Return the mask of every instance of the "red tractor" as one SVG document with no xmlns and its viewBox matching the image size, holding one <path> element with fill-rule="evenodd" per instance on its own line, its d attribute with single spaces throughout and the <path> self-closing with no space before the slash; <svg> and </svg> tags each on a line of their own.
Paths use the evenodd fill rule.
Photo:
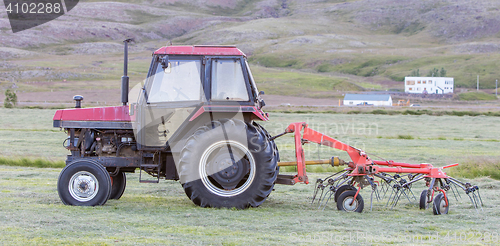
<svg viewBox="0 0 500 246">
<path fill-rule="evenodd" d="M 140 182 L 158 183 L 160 179 L 180 180 L 187 196 L 196 204 L 202 207 L 230 207 L 243 208 L 259 206 L 270 194 L 277 178 L 279 155 L 276 146 L 264 128 L 256 122 L 269 119 L 261 109 L 264 105 L 251 73 L 244 53 L 232 46 L 174 46 L 162 47 L 153 53 L 150 69 L 137 101 L 133 103 L 128 103 L 129 81 L 127 74 L 127 45 L 130 40 L 125 40 L 124 75 L 122 79 L 122 106 L 94 108 L 81 108 L 82 96 L 75 96 L 76 108 L 57 111 L 54 117 L 54 127 L 62 128 L 69 133 L 64 145 L 71 153 L 67 158 L 65 168 L 61 171 L 58 182 L 58 193 L 63 203 L 69 205 L 87 206 L 102 205 L 109 199 L 120 199 L 125 189 L 127 172 L 140 171 Z M 152 175 L 154 179 L 141 177 L 143 172 Z"/>
</svg>

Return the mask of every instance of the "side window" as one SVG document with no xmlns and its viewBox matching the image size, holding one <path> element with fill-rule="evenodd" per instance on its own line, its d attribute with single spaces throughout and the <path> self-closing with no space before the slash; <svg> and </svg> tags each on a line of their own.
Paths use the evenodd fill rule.
<svg viewBox="0 0 500 246">
<path fill-rule="evenodd" d="M 241 63 L 239 59 L 213 59 L 212 62 L 211 85 L 211 99 L 214 101 L 249 101 L 249 98 L 243 74 L 242 69 Z"/>
<path fill-rule="evenodd" d="M 158 62 L 152 85 L 151 85 L 149 93 L 148 102 L 152 103 L 186 101 L 201 101 L 202 90 L 201 77 L 201 60 L 170 60 L 168 68 L 164 70 L 159 62 Z"/>
</svg>

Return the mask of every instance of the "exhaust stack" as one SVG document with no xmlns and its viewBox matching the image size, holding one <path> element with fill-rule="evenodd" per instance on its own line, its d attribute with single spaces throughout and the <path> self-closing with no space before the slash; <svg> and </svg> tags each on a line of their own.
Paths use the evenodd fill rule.
<svg viewBox="0 0 500 246">
<path fill-rule="evenodd" d="M 127 39 L 123 41 L 124 43 L 124 73 L 122 77 L 121 76 L 122 81 L 121 90 L 121 100 L 124 106 L 127 105 L 128 101 L 129 83 L 129 77 L 127 76 L 128 70 L 128 43 L 134 40 L 131 39 Z"/>
</svg>

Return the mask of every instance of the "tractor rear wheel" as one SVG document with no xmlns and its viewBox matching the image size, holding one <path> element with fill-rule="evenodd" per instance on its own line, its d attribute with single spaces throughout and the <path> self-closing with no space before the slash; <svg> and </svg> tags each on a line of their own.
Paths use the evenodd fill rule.
<svg viewBox="0 0 500 246">
<path fill-rule="evenodd" d="M 95 162 L 87 160 L 77 160 L 66 166 L 60 173 L 58 181 L 58 193 L 61 200 L 65 205 L 90 206 L 104 205 L 110 196 L 111 190 L 111 182 L 109 174 L 103 166 Z"/>
<path fill-rule="evenodd" d="M 196 205 L 203 207 L 222 207 L 243 209 L 251 206 L 256 207 L 263 203 L 272 191 L 277 175 L 277 150 L 274 144 L 257 123 L 248 123 L 238 120 L 225 119 L 218 121 L 214 121 L 209 125 L 198 128 L 193 135 L 189 137 L 181 152 L 179 164 L 179 176 L 186 194 Z"/>
<path fill-rule="evenodd" d="M 111 180 L 111 192 L 109 200 L 110 199 L 116 199 L 116 200 L 120 199 L 123 194 L 126 187 L 126 176 L 124 172 L 120 172 L 115 176 L 110 176 Z"/>
</svg>

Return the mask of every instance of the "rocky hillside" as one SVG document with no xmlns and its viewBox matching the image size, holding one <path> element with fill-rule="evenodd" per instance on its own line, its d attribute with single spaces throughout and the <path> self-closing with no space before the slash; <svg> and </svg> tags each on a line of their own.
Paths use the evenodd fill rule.
<svg viewBox="0 0 500 246">
<path fill-rule="evenodd" d="M 494 88 L 496 78 L 500 77 L 498 68 L 500 55 L 500 2 L 495 0 L 474 1 L 456 0 L 225 0 L 137 0 L 133 1 L 82 1 L 66 15 L 38 27 L 12 34 L 3 3 L 0 7 L 0 88 L 15 86 L 26 92 L 47 91 L 46 87 L 29 84 L 68 80 L 76 83 L 49 86 L 51 91 L 72 90 L 81 81 L 107 83 L 115 79 L 120 73 L 119 57 L 122 50 L 121 41 L 127 38 L 134 38 L 132 69 L 138 79 L 144 76 L 149 64 L 148 56 L 152 50 L 171 42 L 175 44 L 235 44 L 248 54 L 252 64 L 258 68 L 255 75 L 260 83 L 272 93 L 307 96 L 300 90 L 300 85 L 311 86 L 298 80 L 296 74 L 322 81 L 317 93 L 307 91 L 317 96 L 323 96 L 344 90 L 365 90 L 402 89 L 401 79 L 418 69 L 422 76 L 434 68 L 445 69 L 448 76 L 455 77 L 457 87 L 466 88 L 475 87 L 477 75 L 481 76 L 481 88 Z M 281 92 L 277 89 L 288 82 L 298 89 Z M 279 77 L 280 87 L 272 84 Z M 323 85 L 331 77 L 331 85 Z M 287 75 L 291 71 L 296 75 Z"/>
</svg>

